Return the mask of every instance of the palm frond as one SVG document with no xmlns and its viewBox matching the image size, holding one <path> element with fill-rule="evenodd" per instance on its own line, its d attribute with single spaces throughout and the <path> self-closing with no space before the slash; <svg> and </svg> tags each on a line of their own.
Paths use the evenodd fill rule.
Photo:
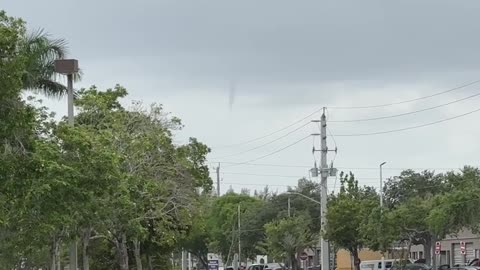
<svg viewBox="0 0 480 270">
<path fill-rule="evenodd" d="M 55 60 L 66 58 L 67 50 L 67 42 L 63 39 L 52 39 L 42 28 L 31 33 L 25 37 L 23 44 L 21 48 L 21 52 L 26 58 L 26 68 L 23 77 L 23 88 L 43 93 L 47 96 L 52 97 L 59 97 L 67 93 L 66 86 L 59 82 L 59 74 L 55 70 Z M 74 81 L 79 81 L 82 75 L 81 71 L 74 75 Z"/>
<path fill-rule="evenodd" d="M 67 94 L 67 87 L 64 85 L 55 81 L 46 79 L 38 79 L 37 83 L 35 88 L 31 88 L 30 90 L 41 93 L 48 97 L 60 98 L 61 97 Z"/>
<path fill-rule="evenodd" d="M 64 59 L 68 52 L 67 42 L 63 39 L 52 39 L 49 34 L 42 29 L 39 29 L 27 35 L 25 39 L 24 44 L 26 48 L 29 52 L 41 57 L 44 59 L 50 59 L 48 60 L 57 59 Z"/>
</svg>

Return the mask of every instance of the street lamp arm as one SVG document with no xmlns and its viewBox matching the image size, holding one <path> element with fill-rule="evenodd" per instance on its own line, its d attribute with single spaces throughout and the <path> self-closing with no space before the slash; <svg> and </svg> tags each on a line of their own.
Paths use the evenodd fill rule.
<svg viewBox="0 0 480 270">
<path fill-rule="evenodd" d="M 307 199 L 311 201 L 320 205 L 321 205 L 321 202 L 318 201 L 312 198 L 300 193 L 296 192 L 285 192 L 288 194 L 298 195 Z"/>
</svg>

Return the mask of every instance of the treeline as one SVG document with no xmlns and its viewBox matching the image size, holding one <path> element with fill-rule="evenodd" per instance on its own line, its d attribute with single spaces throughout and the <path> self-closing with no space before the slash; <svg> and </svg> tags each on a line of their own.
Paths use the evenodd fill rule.
<svg viewBox="0 0 480 270">
<path fill-rule="evenodd" d="M 27 90 L 41 91 L 49 96 L 65 95 L 65 86 L 55 81 L 54 60 L 65 57 L 65 41 L 52 39 L 41 31 L 32 33 L 26 30 L 24 22 L 0 12 L 0 253 L 0 269 L 62 269 L 68 262 L 68 247 L 73 243 L 78 242 L 81 269 L 167 269 L 171 266 L 170 255 L 178 246 L 179 240 L 185 236 L 194 222 L 192 218 L 201 196 L 211 191 L 211 181 L 205 161 L 209 148 L 192 137 L 186 145 L 173 144 L 173 133 L 182 128 L 180 120 L 167 114 L 160 105 L 144 106 L 137 102 L 126 108 L 119 101 L 128 94 L 120 85 L 102 92 L 93 87 L 76 92 L 75 103 L 77 112 L 74 127 L 68 125 L 66 119 L 55 121 L 52 114 L 35 99 L 22 100 L 22 93 Z"/>
<path fill-rule="evenodd" d="M 171 253 L 184 249 L 193 253 L 206 268 L 208 252 L 220 253 L 229 265 L 238 251 L 238 239 L 242 244 L 242 261 L 265 253 L 297 269 L 298 253 L 317 244 L 320 232 L 319 205 L 310 199 L 319 200 L 319 185 L 303 178 L 288 193 L 274 194 L 267 189 L 254 195 L 229 192 L 221 197 L 211 195 L 212 184 L 205 161 L 210 148 L 193 138 L 183 146 L 173 143 L 174 133 L 182 128 L 181 120 L 165 112 L 160 105 L 144 105 L 138 102 L 126 107 L 119 101 L 127 95 L 127 90 L 120 86 L 102 92 L 94 87 L 77 92 L 75 103 L 77 112 L 74 126 L 68 126 L 66 119 L 58 120 L 36 99 L 23 100 L 25 90 L 41 91 L 49 97 L 66 94 L 65 86 L 55 81 L 54 60 L 65 57 L 65 41 L 52 39 L 41 31 L 30 33 L 23 22 L 0 11 L 0 269 L 43 269 L 58 270 L 68 264 L 68 247 L 73 243 L 78 242 L 81 269 L 171 269 Z M 426 248 L 426 258 L 429 263 L 434 241 L 464 229 L 479 232 L 480 173 L 477 168 L 467 167 L 460 171 L 437 174 L 431 171 L 417 172 L 408 170 L 387 181 L 384 190 L 384 208 L 380 209 L 378 192 L 373 188 L 359 185 L 353 174 L 341 174 L 341 191 L 328 197 L 327 229 L 322 233 L 335 247 L 349 250 L 356 259 L 361 248 L 385 251 L 394 244 L 410 245 L 423 244 Z"/>
<path fill-rule="evenodd" d="M 352 173 L 340 173 L 340 190 L 328 196 L 327 228 L 321 234 L 332 243 L 335 251 L 341 248 L 349 251 L 354 259 L 356 269 L 359 269 L 359 251 L 365 247 L 376 251 L 388 252 L 399 246 L 404 248 L 406 252 L 396 255 L 408 258 L 409 250 L 412 245 L 424 245 L 426 262 L 435 268 L 434 251 L 434 242 L 468 229 L 478 234 L 480 222 L 480 169 L 466 166 L 462 169 L 443 173 L 428 171 L 416 172 L 412 170 L 404 170 L 400 175 L 387 180 L 384 187 L 384 207 L 380 208 L 380 197 L 378 191 L 371 187 L 360 185 Z M 267 254 L 297 270 L 299 264 L 298 255 L 305 249 L 317 246 L 320 233 L 319 217 L 320 213 L 319 205 L 310 199 L 319 201 L 319 187 L 317 183 L 302 178 L 296 187 L 289 188 L 290 192 L 277 194 L 266 191 L 258 193 L 252 196 L 230 192 L 219 198 L 211 198 L 209 202 L 204 204 L 206 214 L 193 225 L 194 230 L 184 245 L 193 254 L 206 254 L 208 249 L 223 254 L 227 263 L 231 263 L 233 254 L 238 252 L 237 243 L 239 234 L 244 247 L 243 256 L 254 259 L 256 254 Z M 237 225 L 237 205 L 241 205 L 241 229 L 239 233 Z M 288 212 L 289 199 L 291 208 Z"/>
</svg>

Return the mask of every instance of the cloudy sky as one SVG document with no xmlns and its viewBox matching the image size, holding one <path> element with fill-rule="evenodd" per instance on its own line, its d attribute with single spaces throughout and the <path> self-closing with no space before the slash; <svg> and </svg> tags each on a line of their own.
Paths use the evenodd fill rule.
<svg viewBox="0 0 480 270">
<path fill-rule="evenodd" d="M 430 95 L 480 80 L 480 17 L 480 2 L 475 0 L 453 1 L 426 0 L 422 1 L 311 1 L 253 0 L 231 1 L 222 0 L 120 1 L 0 0 L 1 6 L 9 15 L 25 18 L 30 29 L 43 28 L 53 36 L 65 38 L 69 43 L 71 57 L 77 58 L 84 72 L 84 80 L 75 87 L 86 87 L 94 84 L 101 88 L 113 87 L 118 82 L 129 89 L 131 100 L 162 103 L 168 111 L 182 118 L 186 128 L 177 135 L 178 143 L 184 142 L 190 136 L 197 137 L 212 147 L 211 162 L 222 162 L 222 189 L 235 188 L 261 189 L 265 184 L 280 192 L 287 185 L 294 185 L 298 177 L 308 176 L 308 168 L 313 165 L 312 144 L 318 145 L 318 139 L 309 138 L 282 151 L 246 165 L 231 164 L 257 159 L 293 143 L 318 130 L 317 126 L 305 123 L 320 116 L 319 112 L 299 122 L 299 120 L 325 106 L 329 107 L 328 112 L 330 137 L 328 143 L 330 148 L 339 147 L 334 165 L 341 170 L 352 170 L 363 184 L 378 186 L 378 164 L 387 160 L 384 173 L 386 177 L 398 174 L 402 168 L 435 168 L 438 172 L 466 165 L 479 166 L 478 113 L 417 129 L 371 136 L 339 136 L 400 129 L 448 119 L 480 108 L 480 96 L 411 115 L 365 122 L 337 122 L 333 121 L 383 117 L 430 108 L 480 93 L 480 83 L 414 102 L 368 109 L 341 109 L 333 107 L 355 107 L 399 102 Z M 48 101 L 48 105 L 62 115 L 66 113 L 66 100 Z M 248 144 L 239 144 L 274 132 L 297 122 L 289 128 Z M 338 188 L 335 178 L 329 178 L 329 188 Z M 335 156 L 329 153 L 329 163 Z"/>
</svg>

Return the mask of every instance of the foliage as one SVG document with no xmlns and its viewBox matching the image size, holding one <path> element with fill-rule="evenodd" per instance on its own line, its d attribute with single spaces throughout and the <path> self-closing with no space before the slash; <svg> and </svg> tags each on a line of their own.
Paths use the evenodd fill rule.
<svg viewBox="0 0 480 270">
<path fill-rule="evenodd" d="M 243 244 L 242 255 L 251 258 L 256 254 L 256 247 L 255 243 L 261 239 L 255 239 L 255 232 L 250 224 L 253 224 L 251 219 L 255 216 L 253 213 L 260 209 L 263 202 L 259 200 L 244 194 L 227 193 L 214 201 L 208 215 L 207 226 L 209 229 L 210 241 L 208 245 L 210 251 L 219 253 L 223 255 L 225 260 L 230 262 L 233 257 L 233 254 L 238 252 L 238 208 L 240 205 L 241 239 Z"/>
<path fill-rule="evenodd" d="M 318 238 L 311 232 L 308 226 L 310 220 L 302 216 L 294 216 L 296 217 L 285 218 L 265 224 L 266 234 L 266 245 L 267 249 L 275 258 L 280 260 L 283 259 L 288 260 L 290 266 L 294 269 L 298 269 L 297 255 L 301 253 L 305 249 L 312 246 Z"/>
<path fill-rule="evenodd" d="M 328 203 L 328 210 L 326 215 L 327 223 L 326 230 L 324 233 L 325 238 L 332 242 L 336 246 L 348 250 L 354 258 L 356 270 L 360 268 L 357 262 L 359 250 L 364 247 L 366 243 L 362 237 L 361 226 L 368 218 L 372 210 L 378 206 L 378 197 L 373 188 L 367 187 L 359 187 L 358 182 L 352 173 L 344 176 L 342 171 L 341 177 L 341 185 L 340 192 L 330 197 Z"/>
</svg>

